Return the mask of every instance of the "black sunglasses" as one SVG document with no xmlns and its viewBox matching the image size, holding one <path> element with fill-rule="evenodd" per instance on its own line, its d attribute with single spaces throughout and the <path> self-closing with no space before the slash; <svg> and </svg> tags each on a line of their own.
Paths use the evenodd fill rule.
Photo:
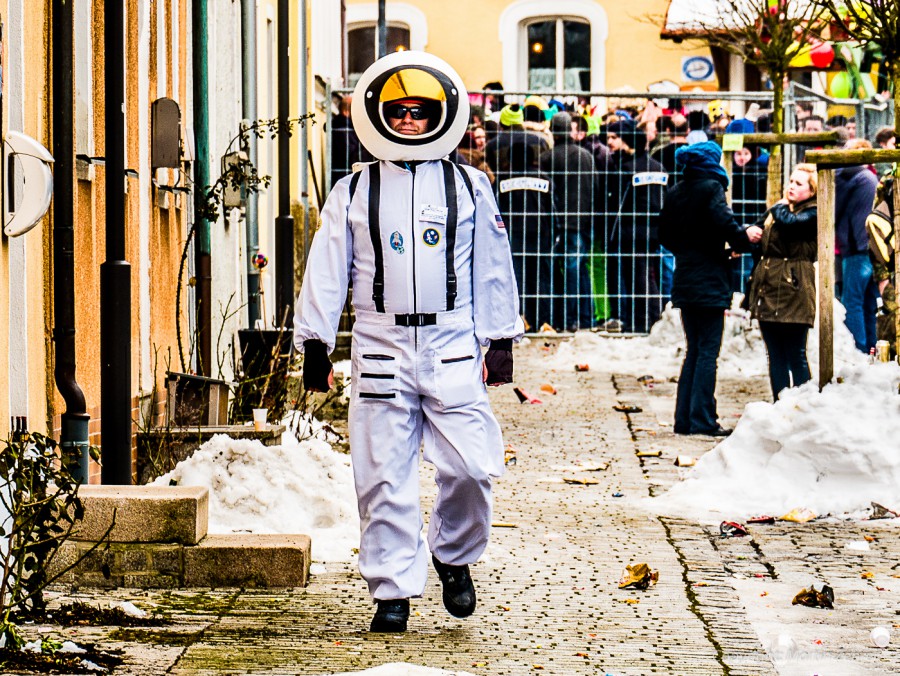
<svg viewBox="0 0 900 676">
<path fill-rule="evenodd" d="M 391 119 L 400 120 L 404 119 L 408 113 L 413 120 L 421 120 L 425 119 L 429 116 L 429 112 L 427 108 L 421 105 L 409 106 L 400 104 L 396 104 L 387 107 L 385 110 L 386 116 Z"/>
</svg>

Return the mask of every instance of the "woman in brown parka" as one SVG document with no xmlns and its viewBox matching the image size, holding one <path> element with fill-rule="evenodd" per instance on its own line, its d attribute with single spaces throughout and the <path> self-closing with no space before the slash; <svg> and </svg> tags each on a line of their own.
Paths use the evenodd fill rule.
<svg viewBox="0 0 900 676">
<path fill-rule="evenodd" d="M 760 244 L 762 256 L 751 275 L 750 304 L 751 315 L 758 320 L 768 356 L 770 380 L 775 401 L 784 388 L 800 386 L 811 379 L 806 350 L 808 330 L 814 325 L 816 312 L 816 273 L 814 265 L 817 257 L 817 218 L 816 201 L 817 181 L 816 166 L 809 164 L 798 164 L 791 176 L 785 197 L 763 215 L 764 230 Z"/>
</svg>

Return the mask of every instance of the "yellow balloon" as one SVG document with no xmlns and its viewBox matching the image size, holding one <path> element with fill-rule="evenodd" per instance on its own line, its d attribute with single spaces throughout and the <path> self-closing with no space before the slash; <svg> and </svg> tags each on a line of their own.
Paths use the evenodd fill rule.
<svg viewBox="0 0 900 676">
<path fill-rule="evenodd" d="M 835 98 L 851 98 L 853 95 L 853 89 L 852 76 L 847 72 L 843 71 L 834 74 L 829 87 L 829 94 Z"/>
</svg>

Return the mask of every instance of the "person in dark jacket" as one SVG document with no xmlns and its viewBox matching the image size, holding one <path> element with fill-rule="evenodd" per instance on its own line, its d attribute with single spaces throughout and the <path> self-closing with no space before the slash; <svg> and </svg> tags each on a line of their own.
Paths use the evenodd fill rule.
<svg viewBox="0 0 900 676">
<path fill-rule="evenodd" d="M 733 153 L 731 206 L 738 223 L 743 225 L 754 224 L 758 222 L 766 210 L 767 166 L 760 162 L 761 147 L 757 145 L 746 145 Z M 747 283 L 752 265 L 752 257 L 748 255 L 736 255 L 732 260 L 732 291 L 747 295 Z"/>
<path fill-rule="evenodd" d="M 527 167 L 528 158 L 537 158 L 549 148 L 546 141 L 541 135 L 524 129 L 524 114 L 522 108 L 517 104 L 505 106 L 501 111 L 500 120 L 500 130 L 495 137 L 488 141 L 484 149 L 485 157 L 488 165 L 497 177 L 510 171 L 517 172 L 535 167 Z"/>
<path fill-rule="evenodd" d="M 553 301 L 554 275 L 551 253 L 555 236 L 553 198 L 549 177 L 537 167 L 537 159 L 530 155 L 537 152 L 537 146 L 526 146 L 523 168 L 519 170 L 513 169 L 501 174 L 501 178 L 495 185 L 497 203 L 509 236 L 515 274 L 519 293 L 520 311 L 526 323 L 526 330 L 538 331 L 543 324 L 553 325 Z"/>
<path fill-rule="evenodd" d="M 717 144 L 709 141 L 679 148 L 675 156 L 681 179 L 668 189 L 659 219 L 660 244 L 674 252 L 676 260 L 672 294 L 673 306 L 680 308 L 687 348 L 678 383 L 674 427 L 675 434 L 701 434 L 723 436 L 730 432 L 718 424 L 715 395 L 717 361 L 722 342 L 725 310 L 731 305 L 730 260 L 725 246 L 727 242 L 734 251 L 749 251 L 750 245 L 759 241 L 763 230 L 757 226 L 744 226 L 737 221 L 725 198 L 728 181 L 727 173 L 720 164 L 722 152 Z"/>
<path fill-rule="evenodd" d="M 873 269 L 868 253 L 869 246 L 866 224 L 866 219 L 872 210 L 878 181 L 873 171 L 868 166 L 852 166 L 837 169 L 835 179 L 835 232 L 836 246 L 841 255 L 842 284 L 841 301 L 846 310 L 845 324 L 853 336 L 856 348 L 867 354 L 876 342 L 876 316 L 878 292 L 873 276 Z"/>
<path fill-rule="evenodd" d="M 655 216 L 659 213 L 668 179 L 662 166 L 648 156 L 646 135 L 630 120 L 621 120 L 607 126 L 607 145 L 612 152 L 607 171 L 601 175 L 601 195 L 604 202 L 605 226 L 608 245 L 607 272 L 608 288 L 614 316 L 620 323 L 616 328 L 626 331 L 647 332 L 660 315 L 662 308 L 658 277 L 659 245 L 655 228 Z"/>
<path fill-rule="evenodd" d="M 761 257 L 752 274 L 749 303 L 752 317 L 758 320 L 768 356 L 770 380 L 775 401 L 783 389 L 804 384 L 811 379 L 806 350 L 808 330 L 814 325 L 816 312 L 817 213 L 816 205 L 817 173 L 815 165 L 798 164 L 791 175 L 785 198 L 774 205 L 763 217 L 764 231 L 760 243 Z"/>
<path fill-rule="evenodd" d="M 593 156 L 575 142 L 572 133 L 572 117 L 567 113 L 561 112 L 552 116 L 550 129 L 554 137 L 554 148 L 540 159 L 541 170 L 552 180 L 554 201 L 556 209 L 556 223 L 559 230 L 556 246 L 556 254 L 561 257 L 563 266 L 563 288 L 557 292 L 564 295 L 564 314 L 560 324 L 567 330 L 591 328 L 593 320 L 592 288 L 587 266 L 591 245 L 591 237 L 596 206 L 596 176 Z"/>
</svg>

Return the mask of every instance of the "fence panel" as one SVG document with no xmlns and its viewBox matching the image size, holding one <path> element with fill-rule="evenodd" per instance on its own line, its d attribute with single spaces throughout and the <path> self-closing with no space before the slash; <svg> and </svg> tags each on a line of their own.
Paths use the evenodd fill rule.
<svg viewBox="0 0 900 676">
<path fill-rule="evenodd" d="M 673 134 L 664 121 L 647 127 L 645 137 L 618 135 L 613 140 L 592 128 L 584 138 L 573 138 L 564 128 L 559 135 L 535 129 L 489 130 L 485 148 L 461 148 L 469 163 L 488 169 L 499 208 L 509 234 L 523 317 L 532 333 L 546 324 L 560 331 L 588 328 L 646 333 L 659 316 L 671 292 L 674 257 L 658 245 L 655 218 L 662 205 L 666 187 L 675 181 L 674 152 L 685 141 L 682 134 Z M 765 209 L 768 152 L 763 146 L 748 146 L 745 152 L 735 153 L 732 169 L 732 207 L 740 224 L 758 222 Z M 373 160 L 354 134 L 348 115 L 334 115 L 327 133 L 331 167 L 327 188 L 352 171 L 354 164 Z M 708 111 L 708 102 L 718 98 L 733 110 L 744 111 L 755 101 L 765 108 L 771 93 L 690 93 L 693 108 Z M 621 93 L 584 93 L 542 92 L 547 99 L 557 98 L 568 104 L 592 101 L 626 107 L 629 101 L 611 101 Z M 732 290 L 745 293 L 753 259 L 747 254 L 733 256 Z M 524 101 L 525 93 L 485 92 L 472 98 L 494 96 L 507 101 Z M 353 323 L 347 309 L 340 328 L 347 329 Z M 644 104 L 650 94 L 626 94 Z M 723 131 L 712 124 L 705 129 L 711 135 Z M 646 139 L 648 152 L 628 152 L 642 147 Z M 787 170 L 796 159 L 790 154 L 786 159 Z M 622 141 L 629 146 L 617 153 Z"/>
</svg>

